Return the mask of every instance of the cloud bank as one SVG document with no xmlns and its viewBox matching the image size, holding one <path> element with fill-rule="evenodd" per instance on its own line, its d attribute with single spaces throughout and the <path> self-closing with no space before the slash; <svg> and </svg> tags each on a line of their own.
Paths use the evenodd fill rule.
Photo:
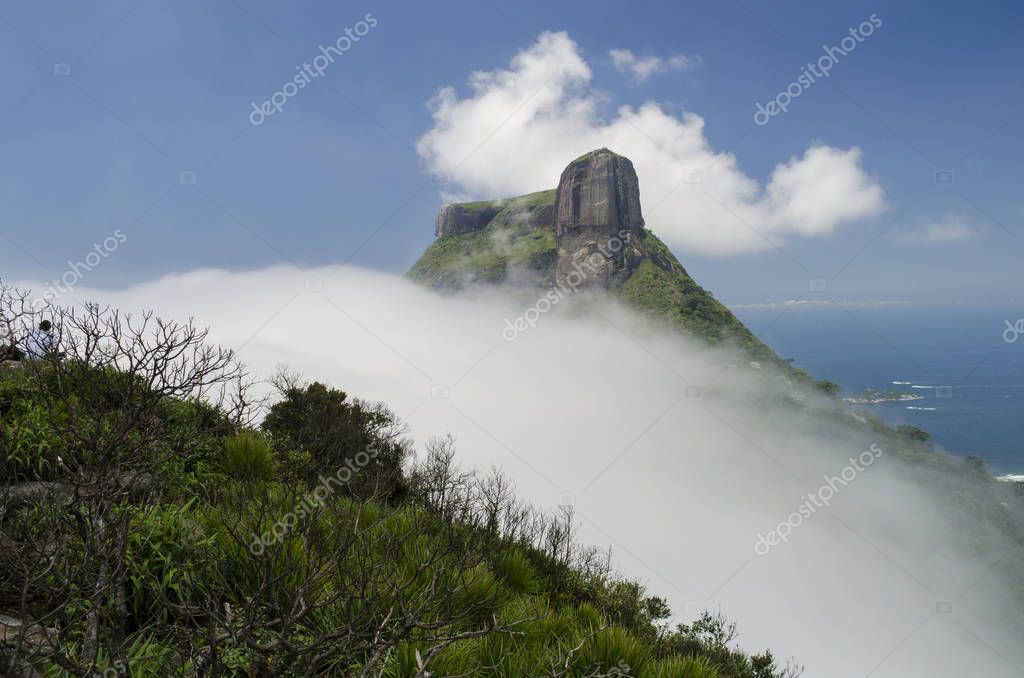
<svg viewBox="0 0 1024 678">
<path fill-rule="evenodd" d="M 211 324 L 211 339 L 234 348 L 257 374 L 270 375 L 280 363 L 366 399 L 383 399 L 408 421 L 420 446 L 431 436 L 453 432 L 463 466 L 500 466 L 517 482 L 519 496 L 550 509 L 560 501 L 575 501 L 586 542 L 612 546 L 616 563 L 626 574 L 644 579 L 684 618 L 702 609 L 721 610 L 740 624 L 742 645 L 753 652 L 769 647 L 780 657 L 794 656 L 808 667 L 806 676 L 898 678 L 975 675 L 1016 677 L 1024 659 L 1019 613 L 992 568 L 1012 547 L 994 539 L 972 557 L 960 553 L 950 544 L 949 527 L 930 498 L 904 478 L 890 449 L 836 494 L 828 508 L 816 511 L 763 557 L 755 552 L 758 536 L 779 528 L 807 498 L 879 440 L 819 414 L 820 403 L 805 399 L 803 408 L 774 405 L 793 395 L 791 387 L 733 355 L 655 332 L 622 308 L 592 298 L 593 309 L 560 305 L 511 343 L 502 338 L 503 318 L 519 315 L 533 300 L 487 292 L 470 297 L 442 297 L 394 276 L 345 267 L 337 272 L 280 267 L 244 273 L 205 271 L 169 277 L 117 292 L 77 289 L 78 298 L 100 299 L 128 311 L 154 307 L 160 315 Z M 982 536 L 990 526 L 978 525 L 970 529 Z"/>
<path fill-rule="evenodd" d="M 862 152 L 857 148 L 840 149 L 818 143 L 777 165 L 764 184 L 744 173 L 734 155 L 712 149 L 704 133 L 705 120 L 691 111 L 675 116 L 656 103 L 619 107 L 609 119 L 601 116 L 605 98 L 588 88 L 593 73 L 568 34 L 547 32 L 513 58 L 508 68 L 473 72 L 468 81 L 470 92 L 464 98 L 451 86 L 442 88 L 430 104 L 434 125 L 417 141 L 417 150 L 430 170 L 445 173 L 453 183 L 450 197 L 473 198 L 505 197 L 555 187 L 560 173 L 570 160 L 594 148 L 607 147 L 630 158 L 638 171 L 647 225 L 677 250 L 718 257 L 766 250 L 790 237 L 827 235 L 841 226 L 880 214 L 885 205 L 883 188 L 862 167 Z"/>
</svg>

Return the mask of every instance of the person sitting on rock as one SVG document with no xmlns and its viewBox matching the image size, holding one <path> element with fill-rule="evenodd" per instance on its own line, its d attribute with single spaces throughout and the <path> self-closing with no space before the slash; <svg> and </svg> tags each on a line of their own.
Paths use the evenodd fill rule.
<svg viewBox="0 0 1024 678">
<path fill-rule="evenodd" d="M 29 359 L 39 359 L 51 356 L 55 353 L 57 342 L 52 330 L 52 326 L 51 322 L 47 320 L 43 320 L 39 325 L 37 330 L 32 331 L 29 335 L 25 343 L 25 353 Z"/>
</svg>

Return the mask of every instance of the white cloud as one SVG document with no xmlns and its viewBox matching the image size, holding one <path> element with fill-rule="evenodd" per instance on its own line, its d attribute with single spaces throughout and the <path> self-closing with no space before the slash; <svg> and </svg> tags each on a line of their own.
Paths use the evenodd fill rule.
<svg viewBox="0 0 1024 678">
<path fill-rule="evenodd" d="M 671 70 L 684 70 L 692 64 L 691 60 L 682 55 L 675 55 L 666 59 L 656 56 L 640 57 L 628 49 L 613 49 L 608 52 L 615 67 L 622 73 L 630 74 L 637 83 L 642 83 L 654 75 Z"/>
<path fill-rule="evenodd" d="M 453 87 L 442 88 L 431 103 L 434 126 L 418 140 L 417 150 L 432 171 L 446 171 L 463 197 L 494 198 L 553 188 L 568 161 L 594 148 L 607 147 L 630 158 L 638 171 L 647 225 L 676 249 L 717 256 L 766 250 L 789 236 L 824 235 L 847 223 L 878 214 L 884 207 L 884 191 L 861 167 L 861 150 L 815 145 L 776 167 L 765 186 L 745 173 L 731 153 L 714 151 L 704 134 L 704 118 L 687 111 L 676 117 L 654 102 L 620 107 L 609 120 L 598 113 L 603 99 L 586 87 L 593 75 L 567 33 L 548 33 L 514 57 L 509 68 L 474 72 L 469 79 L 471 93 L 462 99 Z"/>
<path fill-rule="evenodd" d="M 981 232 L 981 227 L 973 224 L 965 215 L 949 214 L 940 220 L 928 224 L 916 230 L 910 232 L 904 239 L 916 242 L 943 243 L 957 242 L 974 238 Z"/>
</svg>

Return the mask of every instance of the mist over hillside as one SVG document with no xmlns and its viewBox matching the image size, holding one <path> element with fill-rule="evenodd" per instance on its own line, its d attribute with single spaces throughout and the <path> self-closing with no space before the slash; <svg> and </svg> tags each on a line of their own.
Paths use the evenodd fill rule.
<svg viewBox="0 0 1024 678">
<path fill-rule="evenodd" d="M 419 446 L 434 435 L 453 434 L 464 466 L 501 466 L 516 482 L 518 495 L 542 507 L 574 504 L 586 543 L 612 546 L 615 565 L 667 597 L 679 618 L 718 608 L 740 622 L 744 647 L 770 647 L 807 665 L 808 675 L 851 676 L 1015 675 L 1024 658 L 1019 597 L 1001 575 L 1021 554 L 991 523 L 937 502 L 931 484 L 914 482 L 921 470 L 907 467 L 896 449 L 824 396 L 819 396 L 739 354 L 664 332 L 598 292 L 585 294 L 552 308 L 510 341 L 502 330 L 537 301 L 527 293 L 480 289 L 446 297 L 396 277 L 349 267 L 302 270 L 277 267 L 241 273 L 207 270 L 164 278 L 117 292 L 79 289 L 75 298 L 100 300 L 128 311 L 153 307 L 162 317 L 194 317 L 211 328 L 212 340 L 235 349 L 256 374 L 269 375 L 281 364 L 370 400 L 385 400 L 409 424 Z M 821 498 L 829 476 L 850 479 L 834 485 L 828 506 L 791 520 L 812 492 Z M 758 542 L 787 521 L 800 524 L 760 556 Z M 1007 502 L 975 513 L 1018 511 L 1020 505 Z M 847 470 L 865 451 L 872 462 L 851 474 Z M 978 535 L 972 553 L 964 546 L 963 534 Z"/>
</svg>

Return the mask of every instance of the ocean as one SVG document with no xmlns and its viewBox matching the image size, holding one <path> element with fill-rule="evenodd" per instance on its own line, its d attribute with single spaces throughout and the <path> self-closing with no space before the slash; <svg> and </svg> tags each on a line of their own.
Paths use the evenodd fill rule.
<svg viewBox="0 0 1024 678">
<path fill-rule="evenodd" d="M 841 397 L 861 399 L 869 388 L 882 395 L 882 401 L 859 405 L 891 424 L 911 424 L 931 433 L 938 445 L 959 456 L 976 455 L 996 474 L 1024 474 L 1024 319 L 1024 307 L 979 309 L 967 307 L 923 308 L 908 307 L 788 308 L 737 307 L 732 310 L 749 328 L 783 357 L 794 359 L 794 364 L 818 379 L 828 379 L 841 385 Z"/>
</svg>

